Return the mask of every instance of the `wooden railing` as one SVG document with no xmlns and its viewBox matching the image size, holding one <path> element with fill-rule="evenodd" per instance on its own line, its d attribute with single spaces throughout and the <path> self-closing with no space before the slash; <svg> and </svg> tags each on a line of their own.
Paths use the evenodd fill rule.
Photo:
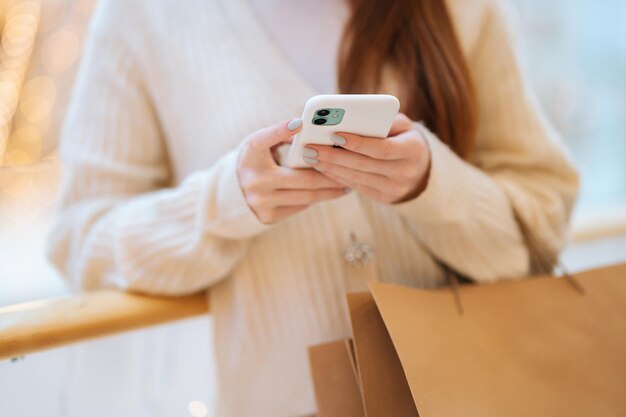
<svg viewBox="0 0 626 417">
<path fill-rule="evenodd" d="M 71 297 L 36 301 L 0 308 L 0 360 L 100 337 L 205 314 L 209 311 L 208 296 L 204 294 L 178 298 L 166 298 L 138 295 L 109 290 L 102 290 Z"/>
<path fill-rule="evenodd" d="M 151 297 L 108 290 L 93 292 L 71 297 L 37 301 L 0 308 L 0 360 L 100 337 L 205 314 L 209 311 L 208 297 L 205 293 L 187 297 L 175 298 Z M 583 221 L 576 225 L 572 240 L 577 243 L 618 236 L 626 236 L 626 217 L 617 212 L 588 221 Z"/>
<path fill-rule="evenodd" d="M 594 240 L 605 239 L 622 236 L 626 236 L 626 204 L 623 203 L 603 210 L 596 210 L 584 216 L 575 217 L 573 227 L 572 237 L 571 239 L 573 243 L 582 243 Z"/>
</svg>

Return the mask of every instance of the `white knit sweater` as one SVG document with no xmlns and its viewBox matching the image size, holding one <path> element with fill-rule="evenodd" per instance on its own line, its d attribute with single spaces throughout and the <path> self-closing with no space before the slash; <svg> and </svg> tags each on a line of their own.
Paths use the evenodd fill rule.
<svg viewBox="0 0 626 417">
<path fill-rule="evenodd" d="M 112 287 L 155 294 L 180 295 L 210 289 L 218 369 L 220 417 L 291 417 L 315 412 L 306 346 L 349 336 L 344 293 L 365 290 L 370 280 L 422 287 L 442 285 L 442 271 L 430 254 L 478 282 L 517 278 L 529 274 L 529 256 L 516 218 L 532 233 L 546 254 L 555 255 L 563 244 L 568 217 L 579 186 L 577 175 L 554 134 L 540 114 L 520 72 L 510 36 L 494 0 L 449 0 L 450 9 L 477 87 L 481 115 L 476 147 L 469 163 L 460 159 L 432 134 L 427 134 L 433 162 L 427 190 L 415 200 L 392 206 L 376 203 L 355 193 L 314 206 L 297 215 L 270 226 L 261 224 L 247 205 L 235 175 L 238 146 L 247 135 L 278 120 L 299 115 L 312 90 L 272 41 L 245 0 L 102 0 L 99 4 L 64 131 L 62 154 L 67 168 L 62 210 L 50 240 L 50 257 L 76 289 Z M 343 261 L 343 248 L 349 243 L 350 233 L 375 247 L 374 261 L 368 267 L 354 268 Z M 400 83 L 395 81 L 385 89 L 402 97 Z"/>
</svg>

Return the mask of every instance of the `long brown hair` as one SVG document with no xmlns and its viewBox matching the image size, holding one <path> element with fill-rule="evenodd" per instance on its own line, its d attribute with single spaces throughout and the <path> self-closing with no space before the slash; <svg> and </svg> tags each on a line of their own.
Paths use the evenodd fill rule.
<svg viewBox="0 0 626 417">
<path fill-rule="evenodd" d="M 472 80 L 444 0 L 349 0 L 352 14 L 345 29 L 339 59 L 338 86 L 342 93 L 364 93 L 380 91 L 384 70 L 390 69 L 402 88 L 402 111 L 413 120 L 420 120 L 461 157 L 466 157 L 471 150 L 477 121 L 477 111 Z"/>
</svg>

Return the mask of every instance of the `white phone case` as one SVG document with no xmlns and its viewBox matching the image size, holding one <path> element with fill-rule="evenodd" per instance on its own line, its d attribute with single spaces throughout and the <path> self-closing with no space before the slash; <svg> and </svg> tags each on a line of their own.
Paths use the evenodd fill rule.
<svg viewBox="0 0 626 417">
<path fill-rule="evenodd" d="M 306 104 L 302 116 L 303 126 L 301 130 L 295 137 L 286 158 L 282 161 L 282 165 L 293 168 L 311 168 L 302 159 L 301 151 L 306 144 L 313 144 L 334 145 L 330 139 L 334 133 L 341 132 L 353 133 L 364 136 L 383 138 L 387 137 L 395 116 L 399 109 L 400 104 L 397 98 L 391 95 L 379 94 L 338 94 L 336 95 L 320 95 L 310 98 Z M 317 111 L 321 109 L 335 109 L 337 108 L 345 110 L 341 123 L 334 125 L 317 125 L 313 123 Z"/>
</svg>

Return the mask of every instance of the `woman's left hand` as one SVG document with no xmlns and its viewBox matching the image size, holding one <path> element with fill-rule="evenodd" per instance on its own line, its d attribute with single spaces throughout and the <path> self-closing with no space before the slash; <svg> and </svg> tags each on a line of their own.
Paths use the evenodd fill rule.
<svg viewBox="0 0 626 417">
<path fill-rule="evenodd" d="M 426 187 L 430 166 L 430 151 L 425 138 L 415 127 L 409 118 L 403 114 L 397 114 L 387 139 L 373 138 L 347 133 L 339 133 L 333 137 L 333 142 L 343 148 L 324 145 L 307 145 L 302 152 L 303 159 L 308 164 L 335 181 L 382 203 L 391 204 L 410 200 L 418 196 Z"/>
</svg>

